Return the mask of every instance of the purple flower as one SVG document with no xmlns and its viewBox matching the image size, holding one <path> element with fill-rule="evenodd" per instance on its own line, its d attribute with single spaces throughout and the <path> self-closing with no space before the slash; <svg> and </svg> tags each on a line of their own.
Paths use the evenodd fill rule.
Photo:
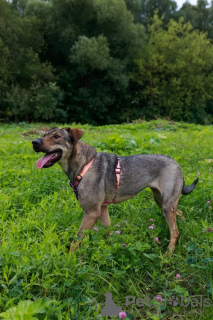
<svg viewBox="0 0 213 320">
<path fill-rule="evenodd" d="M 119 235 L 120 233 L 120 231 L 115 231 L 115 234 Z"/>
<path fill-rule="evenodd" d="M 200 175 L 200 172 L 197 172 L 197 175 Z"/>
<path fill-rule="evenodd" d="M 128 245 L 124 243 L 123 246 L 124 247 L 126 247 Z"/>
<path fill-rule="evenodd" d="M 155 297 L 157 301 L 162 302 L 162 296 L 160 295 L 158 295 Z"/>
<path fill-rule="evenodd" d="M 96 227 L 93 228 L 94 231 L 98 231 L 98 228 Z"/>
<path fill-rule="evenodd" d="M 208 200 L 207 203 L 208 204 L 212 203 Z"/>
<path fill-rule="evenodd" d="M 123 311 L 119 313 L 119 318 L 123 319 L 126 318 L 127 315 L 125 311 Z"/>
<path fill-rule="evenodd" d="M 150 225 L 154 227 L 154 224 Z"/>
<path fill-rule="evenodd" d="M 176 274 L 176 279 L 181 279 L 181 275 L 180 274 Z"/>
<path fill-rule="evenodd" d="M 209 209 L 212 209 L 212 206 L 209 206 Z"/>
<path fill-rule="evenodd" d="M 213 230 L 211 227 L 207 229 L 207 232 L 212 232 Z"/>
<path fill-rule="evenodd" d="M 155 220 L 151 219 L 153 218 L 149 219 L 150 222 L 151 220 L 151 222 Z"/>
<path fill-rule="evenodd" d="M 152 226 L 147 227 L 150 229 L 154 229 L 154 226 L 150 225 Z"/>
<path fill-rule="evenodd" d="M 125 221 L 123 222 L 127 224 L 129 222 L 127 220 L 123 220 Z"/>
<path fill-rule="evenodd" d="M 159 238 L 157 237 L 155 237 L 154 241 L 157 242 L 159 242 Z"/>
</svg>

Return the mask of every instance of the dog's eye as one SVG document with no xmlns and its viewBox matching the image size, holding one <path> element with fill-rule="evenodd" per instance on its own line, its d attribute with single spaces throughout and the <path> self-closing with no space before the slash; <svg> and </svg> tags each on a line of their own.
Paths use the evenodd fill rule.
<svg viewBox="0 0 213 320">
<path fill-rule="evenodd" d="M 55 136 L 53 137 L 57 139 L 61 137 L 57 135 L 55 135 Z"/>
</svg>

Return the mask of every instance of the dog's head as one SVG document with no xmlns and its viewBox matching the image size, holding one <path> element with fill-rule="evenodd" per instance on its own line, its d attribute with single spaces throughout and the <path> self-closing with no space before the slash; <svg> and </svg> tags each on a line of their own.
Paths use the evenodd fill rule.
<svg viewBox="0 0 213 320">
<path fill-rule="evenodd" d="M 41 169 L 42 168 L 48 168 L 50 167 L 63 158 L 67 158 L 71 155 L 75 145 L 84 133 L 81 129 L 76 129 L 66 128 L 62 129 L 55 127 L 46 132 L 42 138 L 39 138 L 32 141 L 34 151 L 46 153 L 43 157 L 37 161 L 37 168 Z"/>
</svg>

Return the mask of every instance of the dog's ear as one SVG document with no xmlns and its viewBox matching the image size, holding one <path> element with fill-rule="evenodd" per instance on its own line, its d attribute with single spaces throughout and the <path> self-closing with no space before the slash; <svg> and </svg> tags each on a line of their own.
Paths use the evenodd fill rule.
<svg viewBox="0 0 213 320">
<path fill-rule="evenodd" d="M 84 133 L 85 132 L 80 129 L 76 129 L 66 128 L 65 129 L 73 139 L 75 144 L 76 142 L 77 144 L 77 142 L 83 135 Z"/>
<path fill-rule="evenodd" d="M 85 132 L 80 129 L 71 129 L 72 135 L 73 138 L 75 143 L 83 136 L 84 133 Z"/>
</svg>

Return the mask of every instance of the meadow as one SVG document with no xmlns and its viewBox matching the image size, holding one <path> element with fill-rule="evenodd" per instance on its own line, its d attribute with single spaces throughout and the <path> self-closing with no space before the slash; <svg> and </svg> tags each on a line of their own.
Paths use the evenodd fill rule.
<svg viewBox="0 0 213 320">
<path fill-rule="evenodd" d="M 159 120 L 155 121 L 97 127 L 77 124 L 65 125 L 83 129 L 85 133 L 81 140 L 95 147 L 99 151 L 113 152 L 120 155 L 161 153 L 170 156 L 181 165 L 186 185 L 190 184 L 199 176 L 199 182 L 194 191 L 188 196 L 181 196 L 178 208 L 184 212 L 185 220 L 177 216 L 180 238 L 172 257 L 164 256 L 169 240 L 169 232 L 165 219 L 156 204 L 149 189 L 145 189 L 133 199 L 116 205 L 110 205 L 109 210 L 112 222 L 111 235 L 106 239 L 106 230 L 97 223 L 96 230 L 86 231 L 87 235 L 82 242 L 80 249 L 73 254 L 68 253 L 70 243 L 75 237 L 82 218 L 82 210 L 68 183 L 68 179 L 57 164 L 48 169 L 37 170 L 36 162 L 40 156 L 33 151 L 31 141 L 40 136 L 44 130 L 57 125 L 37 124 L 1 125 L 0 130 L 0 279 L 0 319 L 71 319 L 75 320 L 92 319 L 118 319 L 118 317 L 108 317 L 100 316 L 105 300 L 105 294 L 111 291 L 114 303 L 127 313 L 126 319 L 151 319 L 155 320 L 186 319 L 213 319 L 213 179 L 213 127 Z M 136 303 L 136 299 L 145 299 L 147 296 L 151 299 L 149 306 Z M 126 296 L 135 297 L 135 302 L 126 306 Z M 151 300 L 158 295 L 162 298 L 157 303 Z M 154 229 L 149 229 L 150 224 L 154 224 Z"/>
</svg>

